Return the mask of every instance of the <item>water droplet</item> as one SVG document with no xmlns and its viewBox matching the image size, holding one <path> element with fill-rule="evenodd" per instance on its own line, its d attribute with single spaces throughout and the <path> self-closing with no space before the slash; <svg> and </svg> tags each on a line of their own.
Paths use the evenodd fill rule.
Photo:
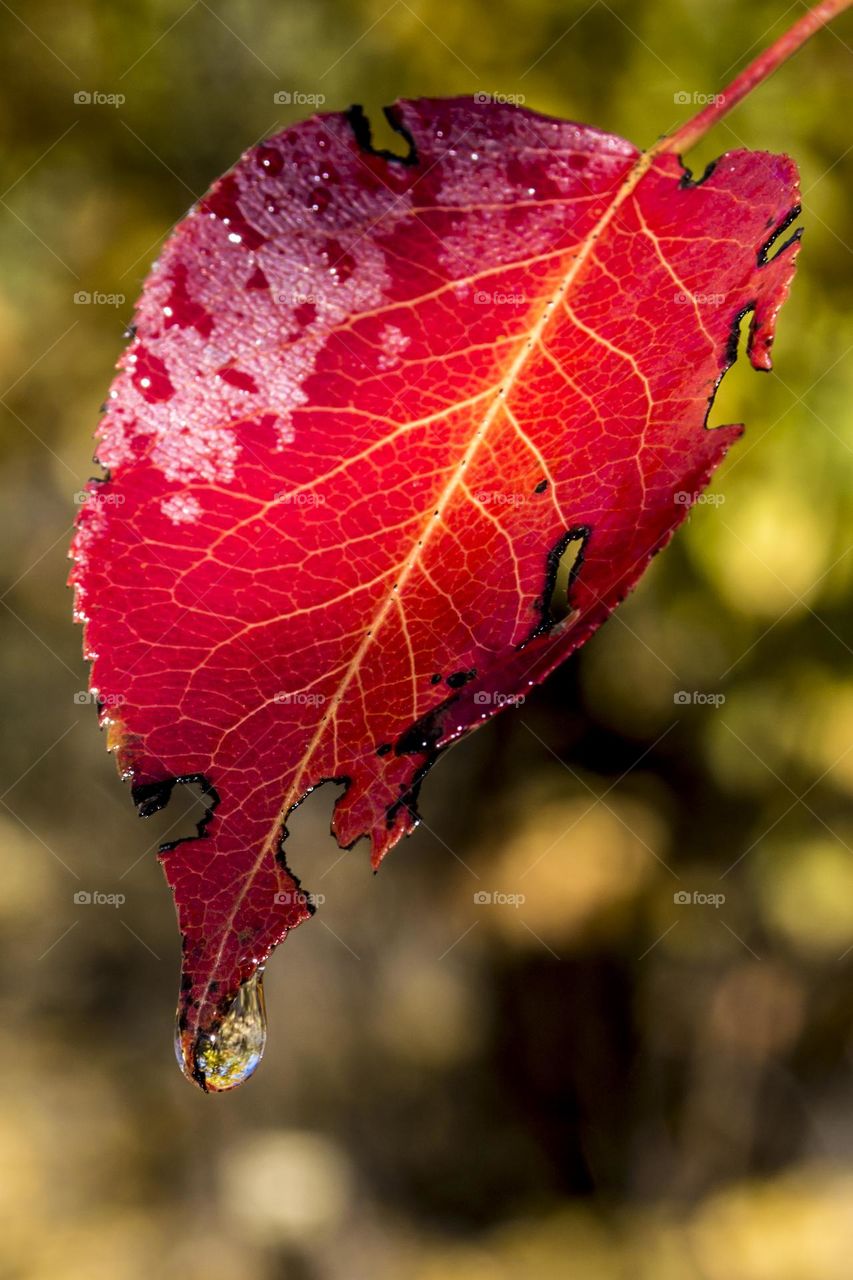
<svg viewBox="0 0 853 1280">
<path fill-rule="evenodd" d="M 132 367 L 132 381 L 135 388 L 149 404 L 168 400 L 175 392 L 165 363 L 146 348 L 140 345 L 138 351 L 129 356 L 128 360 Z"/>
<path fill-rule="evenodd" d="M 323 187 L 316 187 L 309 194 L 307 198 L 306 203 L 309 208 L 314 210 L 315 214 L 323 214 L 328 209 L 330 197 L 328 191 Z"/>
<path fill-rule="evenodd" d="M 199 1035 L 193 1048 L 191 1064 L 185 1062 L 180 1030 L 176 1031 L 175 1046 L 178 1062 L 185 1074 L 206 1091 L 215 1092 L 225 1091 L 240 1085 L 254 1073 L 262 1058 L 267 1036 L 267 1027 L 263 988 L 263 969 L 262 965 L 240 988 L 237 995 L 216 1029 Z"/>
<path fill-rule="evenodd" d="M 262 172 L 270 174 L 274 176 L 281 172 L 284 162 L 281 152 L 276 148 L 261 145 L 255 152 L 255 162 Z"/>
<path fill-rule="evenodd" d="M 351 277 L 356 266 L 355 259 L 343 247 L 337 240 L 329 239 L 325 243 L 321 255 L 328 268 L 329 272 L 339 283 L 343 284 Z"/>
<path fill-rule="evenodd" d="M 236 175 L 233 171 L 220 180 L 200 204 L 200 209 L 208 213 L 212 213 L 234 234 L 238 234 L 247 249 L 256 249 L 265 243 L 265 238 L 244 216 L 241 203 L 242 193 Z"/>
</svg>

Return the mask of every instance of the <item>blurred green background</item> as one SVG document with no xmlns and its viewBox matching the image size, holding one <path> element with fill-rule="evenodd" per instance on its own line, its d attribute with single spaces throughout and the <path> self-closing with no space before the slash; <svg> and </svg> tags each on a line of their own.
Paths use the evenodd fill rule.
<svg viewBox="0 0 853 1280">
<path fill-rule="evenodd" d="M 204 1098 L 181 1079 L 170 1049 L 179 949 L 171 902 L 153 853 L 159 840 L 193 831 L 193 796 L 178 793 L 166 813 L 139 823 L 97 730 L 64 577 L 75 495 L 91 472 L 92 434 L 139 287 L 169 227 L 245 147 L 313 109 L 275 102 L 275 93 L 323 95 L 327 111 L 362 102 L 384 138 L 378 108 L 397 97 L 484 92 L 524 95 L 527 107 L 597 124 L 646 145 L 694 111 L 677 98 L 715 92 L 804 6 L 727 1 L 333 0 L 15 2 L 0 9 L 2 168 L 0 303 L 4 657 L 0 913 L 6 973 L 0 992 L 6 1063 L 1 1099 L 0 1273 L 23 1280 L 201 1280 L 563 1280 L 843 1280 L 853 1254 L 853 821 L 853 673 L 851 669 L 851 329 L 849 93 L 853 20 L 824 31 L 687 158 L 694 170 L 732 146 L 789 151 L 802 168 L 806 233 L 799 272 L 778 329 L 775 373 L 760 377 L 741 359 L 722 387 L 712 421 L 747 421 L 748 433 L 682 531 L 633 596 L 582 653 L 526 703 L 452 750 L 423 788 L 424 827 L 372 878 L 363 848 L 342 856 L 328 835 L 328 787 L 296 814 L 288 853 L 307 887 L 327 901 L 272 959 L 266 980 L 272 1038 L 258 1077 L 234 1095 Z M 121 908 L 75 904 L 75 891 L 125 894 Z M 116 305 L 74 303 L 79 290 L 123 297 Z M 522 904 L 476 903 L 479 892 L 525 895 Z M 121 104 L 74 100 L 79 94 L 124 95 Z"/>
</svg>

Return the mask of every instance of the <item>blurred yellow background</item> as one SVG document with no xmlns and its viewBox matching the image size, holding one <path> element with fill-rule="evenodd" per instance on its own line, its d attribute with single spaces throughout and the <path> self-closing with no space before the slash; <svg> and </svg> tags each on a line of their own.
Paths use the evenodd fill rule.
<svg viewBox="0 0 853 1280">
<path fill-rule="evenodd" d="M 852 411 L 849 101 L 853 24 L 849 15 L 818 36 L 687 158 L 695 172 L 720 151 L 741 146 L 790 152 L 802 168 L 805 238 L 792 296 L 780 320 L 773 375 L 758 376 L 741 359 L 722 387 L 712 421 L 749 424 L 712 489 L 638 590 L 581 655 L 526 702 L 452 750 L 423 787 L 424 827 L 372 878 L 363 849 L 342 856 L 328 835 L 329 787 L 294 815 L 290 859 L 323 908 L 274 955 L 266 980 L 271 1042 L 257 1078 L 232 1096 L 204 1097 L 181 1079 L 170 1048 L 180 945 L 155 851 L 158 840 L 192 832 L 194 797 L 177 793 L 166 813 L 140 823 L 99 737 L 65 580 L 74 498 L 91 472 L 92 434 L 140 285 L 168 229 L 249 144 L 312 111 L 298 95 L 321 95 L 327 111 L 362 102 L 384 140 L 378 108 L 397 97 L 486 92 L 522 95 L 528 107 L 599 125 L 646 145 L 692 113 L 697 96 L 714 92 L 804 8 L 777 0 L 594 0 L 312 0 L 11 2 L 0 10 L 2 169 L 0 304 L 4 648 L 0 912 L 6 975 L 0 991 L 6 1060 L 0 1103 L 0 1273 L 23 1280 L 272 1280 L 844 1280 L 853 1254 L 853 821 L 853 678 L 850 642 Z M 74 902 L 75 892 L 125 895 L 120 907 Z M 78 292 L 121 298 L 82 304 Z"/>
</svg>

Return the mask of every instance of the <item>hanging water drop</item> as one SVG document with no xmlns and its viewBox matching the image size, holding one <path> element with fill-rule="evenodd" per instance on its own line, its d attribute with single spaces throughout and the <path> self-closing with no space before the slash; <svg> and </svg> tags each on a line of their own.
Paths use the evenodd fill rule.
<svg viewBox="0 0 853 1280">
<path fill-rule="evenodd" d="M 254 1072 L 262 1059 L 267 1037 L 267 1027 L 263 987 L 263 969 L 262 965 L 241 986 L 231 1005 L 215 1029 L 198 1035 L 189 1053 L 185 1050 L 180 1025 L 175 1031 L 175 1049 L 178 1062 L 185 1075 L 205 1091 L 214 1092 L 226 1091 L 244 1083 Z"/>
</svg>

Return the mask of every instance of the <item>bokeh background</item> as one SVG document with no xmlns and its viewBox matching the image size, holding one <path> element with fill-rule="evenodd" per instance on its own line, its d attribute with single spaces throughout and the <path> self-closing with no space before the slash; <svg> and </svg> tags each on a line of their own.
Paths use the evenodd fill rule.
<svg viewBox="0 0 853 1280">
<path fill-rule="evenodd" d="M 97 729 L 64 578 L 75 497 L 91 472 L 92 434 L 136 295 L 163 238 L 189 205 L 249 145 L 313 109 L 274 95 L 322 95 L 329 111 L 362 102 L 385 140 L 379 108 L 396 97 L 484 92 L 521 95 L 531 108 L 597 124 L 646 145 L 687 116 L 805 7 L 776 0 L 594 0 L 276 0 L 11 1 L 1 6 L 0 321 L 3 692 L 0 918 L 3 939 L 0 1274 L 25 1280 L 249 1280 L 635 1280 L 843 1280 L 853 1251 L 853 676 L 851 669 L 851 266 L 849 110 L 853 23 L 849 15 L 815 39 L 688 157 L 692 168 L 737 145 L 789 151 L 802 167 L 805 237 L 799 273 L 778 330 L 775 373 L 760 377 L 741 359 L 721 389 L 712 421 L 746 421 L 750 429 L 689 521 L 628 602 L 578 657 L 526 702 L 451 750 L 423 788 L 424 826 L 372 877 L 363 848 L 342 856 L 327 834 L 332 789 L 323 787 L 294 817 L 288 857 L 324 907 L 273 956 L 266 981 L 271 1033 L 265 1064 L 244 1090 L 205 1098 L 180 1078 L 170 1048 L 180 946 L 155 845 L 193 830 L 198 800 L 185 791 L 147 824 L 138 820 Z M 77 891 L 125 895 L 120 907 L 75 904 Z M 120 296 L 104 303 L 75 303 L 78 292 Z"/>
</svg>

